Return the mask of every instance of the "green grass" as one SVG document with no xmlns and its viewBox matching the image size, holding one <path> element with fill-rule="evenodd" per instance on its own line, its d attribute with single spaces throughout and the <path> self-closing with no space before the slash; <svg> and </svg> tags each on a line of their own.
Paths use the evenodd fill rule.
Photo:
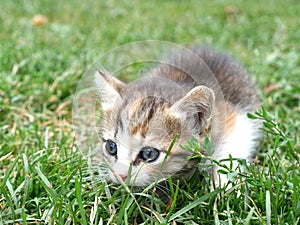
<svg viewBox="0 0 300 225">
<path fill-rule="evenodd" d="M 299 140 L 300 128 L 300 5 L 299 1 L 195 1 L 132 1 L 127 3 L 118 1 L 58 1 L 39 1 L 5 0 L 0 3 L 0 179 L 0 224 L 137 224 L 143 221 L 147 224 L 300 224 L 300 171 L 299 167 L 300 147 Z M 133 194 L 129 188 L 100 182 L 87 171 L 87 164 L 74 144 L 74 140 L 71 128 L 71 109 L 73 96 L 81 76 L 100 55 L 115 47 L 130 41 L 154 39 L 169 41 L 184 45 L 205 44 L 228 51 L 243 63 L 256 82 L 261 95 L 263 108 L 253 117 L 264 121 L 264 130 L 256 162 L 248 165 L 241 161 L 240 171 L 232 171 L 228 168 L 223 168 L 233 182 L 233 188 L 227 191 L 217 189 L 210 193 L 208 175 L 204 174 L 200 181 L 196 175 L 182 189 L 177 185 L 169 189 L 173 201 L 168 204 L 155 196 L 151 188 Z M 31 19 L 36 13 L 48 16 L 49 23 L 40 27 L 32 26 Z M 228 5 L 238 10 L 232 14 L 226 12 Z M 214 211 L 215 198 L 219 202 Z"/>
</svg>

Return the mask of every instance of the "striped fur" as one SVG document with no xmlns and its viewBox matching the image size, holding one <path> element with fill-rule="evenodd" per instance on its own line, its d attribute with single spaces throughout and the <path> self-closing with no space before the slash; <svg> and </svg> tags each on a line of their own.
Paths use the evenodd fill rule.
<svg viewBox="0 0 300 225">
<path fill-rule="evenodd" d="M 104 115 L 102 127 L 102 135 L 105 140 L 111 140 L 115 142 L 118 148 L 117 157 L 113 157 L 105 151 L 105 143 L 103 143 L 103 154 L 106 160 L 111 164 L 110 179 L 115 182 L 119 182 L 121 177 L 127 177 L 130 164 L 132 165 L 130 184 L 138 186 L 147 185 L 162 177 L 171 176 L 188 178 L 194 171 L 197 165 L 196 161 L 188 161 L 186 157 L 192 154 L 182 149 L 179 144 L 185 144 L 192 134 L 202 143 L 207 133 L 211 137 L 213 149 L 213 156 L 217 161 L 229 156 L 247 158 L 251 157 L 254 151 L 258 125 L 249 120 L 245 116 L 247 112 L 252 112 L 257 108 L 258 102 L 256 92 L 245 71 L 240 65 L 225 55 L 206 49 L 193 49 L 194 54 L 203 60 L 199 63 L 192 57 L 183 53 L 170 57 L 168 63 L 164 63 L 149 71 L 145 77 L 132 83 L 126 84 L 113 77 L 103 70 L 97 71 L 95 75 L 96 86 L 100 93 Z M 139 157 L 141 148 L 148 146 L 161 150 L 158 159 L 150 163 L 142 161 Z M 169 146 L 175 135 L 180 135 L 167 158 L 166 156 Z M 226 179 L 216 181 L 224 183 Z M 248 130 L 243 131 L 243 126 Z"/>
</svg>

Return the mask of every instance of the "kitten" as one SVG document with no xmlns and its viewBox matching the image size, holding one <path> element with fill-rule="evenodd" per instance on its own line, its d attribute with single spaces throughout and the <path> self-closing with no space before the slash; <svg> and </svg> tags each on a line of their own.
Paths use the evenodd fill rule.
<svg viewBox="0 0 300 225">
<path fill-rule="evenodd" d="M 212 145 L 212 157 L 217 160 L 226 159 L 230 157 L 248 159 L 253 155 L 258 131 L 258 124 L 248 119 L 246 113 L 256 111 L 258 104 L 257 96 L 254 86 L 249 80 L 245 71 L 240 65 L 225 55 L 211 50 L 194 48 L 190 53 L 181 52 L 171 57 L 157 67 L 150 69 L 143 78 L 128 84 L 124 83 L 103 70 L 97 71 L 95 75 L 95 84 L 100 93 L 103 120 L 101 126 L 101 132 L 102 140 L 99 154 L 99 158 L 103 157 L 110 167 L 109 174 L 110 180 L 119 183 L 126 180 L 130 185 L 139 186 L 144 186 L 156 181 L 160 178 L 171 176 L 175 178 L 182 178 L 189 179 L 197 167 L 197 162 L 187 159 L 192 153 L 181 148 L 180 144 L 185 144 L 193 135 L 202 144 L 207 134 L 210 138 Z M 220 179 L 216 172 L 218 168 L 214 168 L 214 176 L 215 182 L 222 185 L 226 183 L 226 176 L 222 175 Z M 170 152 L 167 150 L 177 133 L 178 137 Z"/>
</svg>

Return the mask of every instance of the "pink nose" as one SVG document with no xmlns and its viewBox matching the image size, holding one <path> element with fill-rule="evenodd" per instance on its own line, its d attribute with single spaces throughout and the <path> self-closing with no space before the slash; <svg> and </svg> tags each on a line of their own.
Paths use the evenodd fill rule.
<svg viewBox="0 0 300 225">
<path fill-rule="evenodd" d="M 126 180 L 127 176 L 128 175 L 123 175 L 119 174 L 120 178 L 124 181 Z"/>
</svg>

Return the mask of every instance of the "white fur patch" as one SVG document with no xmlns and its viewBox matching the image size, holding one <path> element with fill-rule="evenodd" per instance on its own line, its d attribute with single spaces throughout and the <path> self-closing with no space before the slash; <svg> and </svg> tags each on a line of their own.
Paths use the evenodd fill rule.
<svg viewBox="0 0 300 225">
<path fill-rule="evenodd" d="M 247 116 L 243 114 L 239 114 L 236 119 L 234 127 L 232 131 L 223 141 L 221 145 L 218 150 L 214 152 L 214 158 L 218 160 L 224 159 L 229 157 L 230 154 L 234 158 L 241 158 L 248 159 L 251 155 L 254 150 L 255 145 L 255 141 L 258 136 L 258 131 L 257 127 Z"/>
<path fill-rule="evenodd" d="M 259 133 L 257 125 L 246 116 L 246 114 L 239 114 L 236 119 L 234 126 L 230 134 L 228 134 L 226 138 L 222 141 L 221 145 L 217 148 L 213 154 L 213 158 L 216 160 L 228 159 L 230 155 L 234 158 L 250 159 L 254 150 Z M 220 173 L 220 180 L 215 178 L 216 185 L 221 184 L 222 187 L 227 181 L 226 175 Z M 233 169 L 237 168 L 237 163 L 235 160 L 233 163 Z M 229 166 L 230 162 L 223 162 Z M 215 168 L 215 173 L 218 169 L 220 168 Z"/>
</svg>

